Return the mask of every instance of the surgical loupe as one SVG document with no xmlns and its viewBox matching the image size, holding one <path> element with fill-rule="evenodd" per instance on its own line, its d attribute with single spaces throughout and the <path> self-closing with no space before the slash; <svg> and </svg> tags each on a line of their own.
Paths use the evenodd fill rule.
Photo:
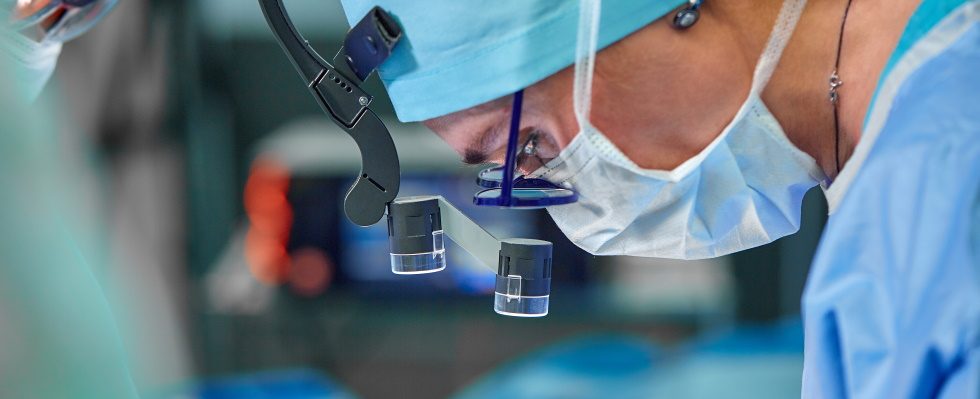
<svg viewBox="0 0 980 399">
<path fill-rule="evenodd" d="M 387 128 L 370 107 L 373 97 L 361 88 L 361 83 L 388 58 L 402 38 L 402 31 L 396 20 L 381 8 L 375 7 L 347 33 L 343 46 L 330 62 L 325 61 L 298 32 L 291 22 L 281 0 L 258 0 L 268 23 L 287 56 L 322 109 L 331 119 L 355 140 L 361 155 L 361 171 L 344 198 L 344 211 L 349 220 L 360 226 L 371 226 L 387 215 L 392 272 L 399 274 L 422 274 L 440 271 L 446 267 L 444 237 L 448 237 L 496 273 L 494 310 L 503 315 L 528 317 L 545 316 L 548 311 L 552 262 L 552 243 L 545 241 L 526 239 L 498 239 L 470 219 L 445 199 L 435 196 L 397 198 L 400 185 L 400 166 L 396 149 Z M 512 208 L 537 208 L 574 202 L 577 197 L 574 192 L 541 180 L 514 177 L 522 92 L 517 92 L 515 98 L 506 161 L 500 172 L 499 184 L 479 192 L 474 199 L 476 204 Z"/>
<path fill-rule="evenodd" d="M 388 205 L 388 221 L 392 272 L 399 274 L 414 274 L 436 272 L 445 268 L 444 234 L 486 266 L 492 268 L 497 264 L 494 298 L 494 310 L 502 315 L 529 317 L 543 316 L 547 314 L 549 301 L 552 263 L 552 244 L 546 241 L 526 239 L 498 239 L 478 225 L 445 199 L 439 196 L 400 197 Z"/>
</svg>

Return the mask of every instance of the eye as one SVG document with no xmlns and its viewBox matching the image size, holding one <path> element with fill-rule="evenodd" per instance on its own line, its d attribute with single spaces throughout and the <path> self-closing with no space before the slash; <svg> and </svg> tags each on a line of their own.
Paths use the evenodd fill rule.
<svg viewBox="0 0 980 399">
<path fill-rule="evenodd" d="M 531 132 L 525 140 L 518 153 L 517 166 L 524 172 L 529 173 L 545 165 L 549 161 L 541 156 L 542 148 L 545 144 L 547 140 L 545 134 L 536 130 Z"/>
</svg>

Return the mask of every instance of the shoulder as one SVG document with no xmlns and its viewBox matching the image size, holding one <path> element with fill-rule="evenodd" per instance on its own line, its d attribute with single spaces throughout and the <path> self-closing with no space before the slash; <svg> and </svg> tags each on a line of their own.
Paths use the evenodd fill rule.
<svg viewBox="0 0 980 399">
<path fill-rule="evenodd" d="M 902 40 L 906 43 L 911 35 L 916 41 L 911 44 L 900 44 L 899 47 L 908 46 L 883 77 L 864 130 L 873 144 L 868 154 L 868 164 L 902 162 L 902 156 L 926 157 L 957 153 L 976 158 L 980 135 L 980 75 L 977 68 L 980 63 L 980 2 L 966 2 L 946 15 L 941 21 L 931 24 L 915 21 L 924 19 L 922 10 L 918 11 Z M 929 25 L 928 32 L 921 35 L 909 34 L 917 30 L 915 23 Z M 926 1 L 921 8 L 937 4 L 958 3 L 954 1 Z"/>
</svg>

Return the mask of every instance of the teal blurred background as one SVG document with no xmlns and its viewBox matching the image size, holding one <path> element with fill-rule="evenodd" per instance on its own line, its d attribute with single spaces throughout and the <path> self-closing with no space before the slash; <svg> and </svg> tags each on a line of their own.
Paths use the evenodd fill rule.
<svg viewBox="0 0 980 399">
<path fill-rule="evenodd" d="M 146 398 L 656 398 L 778 398 L 798 396 L 802 369 L 802 327 L 799 321 L 799 297 L 827 213 L 823 197 L 815 190 L 806 197 L 802 231 L 770 245 L 715 260 L 688 262 L 633 258 L 595 258 L 566 241 L 543 212 L 488 210 L 469 206 L 477 169 L 463 166 L 448 147 L 421 126 L 397 123 L 378 80 L 371 78 L 367 89 L 379 97 L 373 108 L 386 120 L 399 148 L 404 176 L 402 195 L 436 193 L 444 195 L 499 236 L 536 236 L 556 242 L 550 315 L 541 319 L 510 319 L 493 313 L 491 299 L 493 273 L 452 245 L 447 271 L 424 277 L 394 276 L 388 268 L 385 227 L 357 228 L 339 213 L 343 193 L 360 166 L 355 144 L 322 114 L 272 37 L 255 0 L 127 0 L 95 30 L 65 46 L 54 80 L 29 114 L 5 110 L 7 122 L 30 118 L 40 119 L 32 129 L 48 132 L 26 144 L 11 138 L 30 129 L 6 122 L 7 156 L 34 145 L 46 148 L 19 178 L 67 182 L 49 195 L 69 204 L 54 207 L 80 220 L 67 240 L 91 249 L 85 263 L 97 281 L 78 291 L 105 298 L 109 310 L 89 323 L 105 327 L 106 342 L 118 342 L 136 390 Z M 327 57 L 332 56 L 348 26 L 335 0 L 286 0 L 297 27 Z M 43 283 L 36 290 L 0 291 L 8 305 L 0 309 L 0 326 L 20 320 L 6 312 L 31 311 L 33 300 L 48 301 Z M 47 341 L 19 343 L 35 354 L 8 356 L 44 356 L 56 362 L 62 352 L 39 350 Z M 43 251 L 61 239 L 47 234 L 27 243 Z M 66 274 L 57 288 L 70 291 L 77 280 Z M 71 307 L 45 301 L 66 314 L 87 315 Z M 32 225 L 32 218 L 7 209 L 21 224 Z M 8 274 L 42 272 L 22 269 L 6 266 Z M 15 224 L 7 224 L 6 235 L 16 234 Z"/>
</svg>

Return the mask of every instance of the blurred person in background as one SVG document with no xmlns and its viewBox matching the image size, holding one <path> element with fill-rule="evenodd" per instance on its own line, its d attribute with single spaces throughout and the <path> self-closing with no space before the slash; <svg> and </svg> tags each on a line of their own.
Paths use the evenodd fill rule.
<svg viewBox="0 0 980 399">
<path fill-rule="evenodd" d="M 186 348 L 179 333 L 184 327 L 175 298 L 181 295 L 172 275 L 182 261 L 176 235 L 180 195 L 176 157 L 159 139 L 164 93 L 163 24 L 154 24 L 158 32 L 151 32 L 149 2 L 104 0 L 0 0 L 0 88 L 0 154 L 2 242 L 0 252 L 0 397 L 136 397 L 137 391 L 187 378 Z M 56 82 L 52 96 L 40 95 L 52 76 Z M 63 67 L 56 70 L 60 55 Z"/>
</svg>

